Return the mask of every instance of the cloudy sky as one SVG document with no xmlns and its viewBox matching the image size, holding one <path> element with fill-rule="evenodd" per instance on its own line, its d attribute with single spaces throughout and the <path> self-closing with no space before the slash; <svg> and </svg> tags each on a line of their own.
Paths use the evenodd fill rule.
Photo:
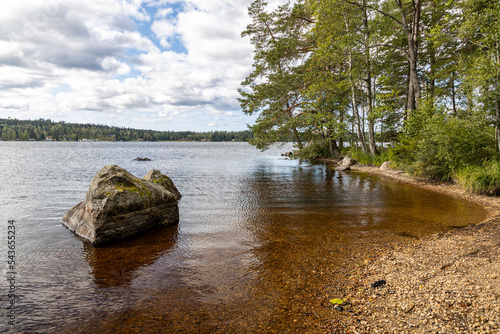
<svg viewBox="0 0 500 334">
<path fill-rule="evenodd" d="M 17 0 L 3 3 L 0 14 L 0 118 L 28 119 L 49 118 L 56 121 L 105 124 L 146 129 L 207 131 L 216 130 L 243 130 L 256 119 L 245 115 L 239 109 L 237 87 L 251 70 L 253 48 L 246 39 L 239 37 L 249 21 L 247 9 L 252 0 L 31 0 Z M 287 3 L 277 0 L 271 3 Z"/>
</svg>

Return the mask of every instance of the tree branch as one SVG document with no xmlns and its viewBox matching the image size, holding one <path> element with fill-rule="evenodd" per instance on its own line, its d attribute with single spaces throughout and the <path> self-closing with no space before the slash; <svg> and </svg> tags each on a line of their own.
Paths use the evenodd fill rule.
<svg viewBox="0 0 500 334">
<path fill-rule="evenodd" d="M 300 116 L 301 116 L 307 112 L 304 112 L 306 111 L 302 112 L 293 117 L 293 121 L 294 120 Z"/>
<path fill-rule="evenodd" d="M 309 19 L 305 17 L 298 17 L 298 18 L 303 20 L 307 22 L 312 24 L 316 22 L 315 21 L 311 19 Z"/>
<path fill-rule="evenodd" d="M 281 112 L 280 113 L 280 114 L 276 116 L 278 117 L 273 118 L 272 122 L 274 122 L 281 116 L 286 113 L 290 111 L 294 108 L 302 104 L 303 103 L 297 103 L 293 105 L 286 109 Z"/>
<path fill-rule="evenodd" d="M 393 20 L 402 26 L 403 26 L 403 23 L 399 20 L 393 16 L 372 6 L 370 5 L 363 5 L 359 4 L 356 2 L 348 0 L 342 0 L 352 5 L 358 6 L 360 8 L 368 8 L 377 12 Z"/>
</svg>

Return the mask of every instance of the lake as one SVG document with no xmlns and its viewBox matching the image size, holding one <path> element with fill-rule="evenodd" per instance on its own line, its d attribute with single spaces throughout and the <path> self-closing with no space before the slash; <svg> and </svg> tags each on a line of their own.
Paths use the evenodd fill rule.
<svg viewBox="0 0 500 334">
<path fill-rule="evenodd" d="M 30 333 L 244 333 L 323 332 L 334 327 L 329 299 L 342 296 L 331 295 L 342 281 L 343 269 L 366 256 L 370 249 L 389 242 L 399 242 L 479 222 L 485 218 L 486 212 L 475 204 L 361 173 L 339 173 L 326 165 L 288 159 L 280 155 L 292 147 L 274 148 L 262 153 L 246 143 L 207 143 L 173 142 L 149 143 L 96 142 L 0 142 L 1 174 L 0 250 L 2 277 L 0 284 L 1 301 L 0 330 Z M 97 249 L 83 242 L 61 224 L 61 218 L 73 206 L 83 200 L 89 184 L 96 172 L 107 164 L 117 164 L 140 178 L 154 168 L 170 176 L 183 196 L 179 203 L 180 222 L 177 226 L 147 233 L 134 239 Z M 15 220 L 16 236 L 16 323 L 14 328 L 7 323 L 7 233 L 9 220 Z M 133 161 L 137 157 L 151 158 L 146 162 Z"/>
</svg>

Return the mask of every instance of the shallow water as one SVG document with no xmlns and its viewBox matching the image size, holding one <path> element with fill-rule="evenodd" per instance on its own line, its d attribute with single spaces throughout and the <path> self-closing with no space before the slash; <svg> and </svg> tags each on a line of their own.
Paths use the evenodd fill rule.
<svg viewBox="0 0 500 334">
<path fill-rule="evenodd" d="M 40 332 L 131 333 L 140 332 L 197 333 L 260 332 L 321 332 L 326 318 L 321 312 L 329 306 L 324 286 L 338 284 L 337 268 L 348 265 L 354 256 L 362 259 L 366 243 L 381 243 L 414 238 L 480 221 L 487 215 L 481 208 L 464 201 L 360 173 L 339 173 L 322 164 L 314 165 L 281 157 L 279 153 L 290 148 L 261 152 L 244 143 L 90 143 L 0 142 L 1 184 L 0 256 L 7 257 L 7 226 L 9 218 L 16 221 L 16 332 Z M 141 177 L 153 167 L 170 176 L 184 197 L 180 201 L 180 222 L 178 226 L 148 233 L 135 239 L 97 249 L 83 242 L 61 224 L 61 218 L 69 208 L 81 201 L 94 174 L 105 165 L 116 164 Z M 2 309 L 6 308 L 7 281 L 0 282 Z M 0 331 L 13 330 L 1 314 Z M 132 161 L 137 157 L 149 157 L 151 162 Z M 6 262 L 1 261 L 2 276 L 6 277 Z"/>
</svg>

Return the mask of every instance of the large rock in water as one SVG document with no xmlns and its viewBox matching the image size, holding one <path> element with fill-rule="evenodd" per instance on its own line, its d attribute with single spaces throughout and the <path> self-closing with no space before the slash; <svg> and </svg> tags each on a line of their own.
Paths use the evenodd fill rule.
<svg viewBox="0 0 500 334">
<path fill-rule="evenodd" d="M 159 170 L 153 169 L 148 172 L 142 179 L 151 181 L 156 184 L 160 185 L 166 189 L 171 192 L 179 199 L 181 198 L 181 195 L 171 179 L 167 176 L 161 173 Z"/>
<path fill-rule="evenodd" d="M 156 170 L 152 170 L 142 179 L 137 178 L 119 166 L 113 165 L 107 165 L 96 174 L 91 182 L 84 201 L 69 210 L 62 219 L 66 226 L 95 245 L 100 245 L 124 239 L 153 228 L 169 226 L 177 224 L 179 220 L 178 200 L 181 195 L 170 178 Z"/>
</svg>

